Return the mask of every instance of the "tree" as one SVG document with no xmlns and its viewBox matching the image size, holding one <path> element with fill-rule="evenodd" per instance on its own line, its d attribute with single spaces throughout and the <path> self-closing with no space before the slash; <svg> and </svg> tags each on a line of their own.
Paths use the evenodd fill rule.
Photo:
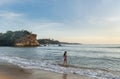
<svg viewBox="0 0 120 79">
<path fill-rule="evenodd" d="M 23 31 L 8 31 L 5 33 L 0 33 L 0 46 L 13 46 L 18 39 L 27 35 L 31 34 L 32 33 L 26 30 L 21 30 Z"/>
</svg>

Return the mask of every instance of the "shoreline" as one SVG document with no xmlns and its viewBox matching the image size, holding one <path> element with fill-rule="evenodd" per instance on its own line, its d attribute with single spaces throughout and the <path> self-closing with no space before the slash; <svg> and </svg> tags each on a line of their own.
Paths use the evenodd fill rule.
<svg viewBox="0 0 120 79">
<path fill-rule="evenodd" d="M 0 66 L 0 79 L 118 79 L 120 78 L 119 73 L 120 75 L 120 72 L 115 72 L 111 73 L 107 72 L 106 73 L 99 71 L 99 73 L 93 73 L 92 75 L 90 72 L 91 76 L 90 76 L 88 72 L 80 71 L 80 73 L 84 72 L 84 73 L 80 75 L 81 74 L 73 73 L 67 73 L 69 74 L 63 73 L 59 73 L 52 71 L 40 69 L 27 69 L 19 67 L 19 66 L 8 63 L 1 63 Z M 113 77 L 112 74 L 117 75 Z M 116 76 L 118 75 L 119 77 Z M 107 73 L 109 74 L 106 74 Z"/>
<path fill-rule="evenodd" d="M 50 71 L 42 70 L 37 70 L 33 69 L 33 71 L 32 69 L 33 73 L 31 77 L 29 78 L 32 79 L 96 79 L 98 78 L 89 77 L 81 75 L 73 74 L 63 74 Z"/>
<path fill-rule="evenodd" d="M 6 65 L 8 66 L 4 65 L 0 65 L 0 79 L 98 79 L 96 78 L 90 77 L 74 74 L 63 74 L 50 71 L 35 69 L 31 69 L 27 70 L 29 69 L 24 69 L 17 66 L 11 65 Z"/>
<path fill-rule="evenodd" d="M 72 73 L 66 73 L 66 69 L 65 68 L 65 73 L 58 72 L 44 69 L 29 69 L 23 68 L 19 66 L 8 63 L 1 63 L 0 66 L 0 79 L 12 79 L 10 78 L 15 79 L 120 79 L 120 72 L 111 72 L 107 71 L 101 72 L 103 71 L 97 71 L 95 70 L 96 72 L 89 70 L 81 69 L 80 71 L 76 72 L 75 73 L 73 69 Z M 61 67 L 60 70 L 61 72 Z"/>
</svg>

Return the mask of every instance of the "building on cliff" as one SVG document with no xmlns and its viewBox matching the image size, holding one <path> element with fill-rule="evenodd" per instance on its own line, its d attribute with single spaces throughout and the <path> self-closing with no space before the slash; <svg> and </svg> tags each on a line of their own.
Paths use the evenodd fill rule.
<svg viewBox="0 0 120 79">
<path fill-rule="evenodd" d="M 21 46 L 19 47 L 28 46 L 39 46 L 40 45 L 36 38 L 38 36 L 35 34 L 29 34 L 31 35 L 27 35 L 23 37 L 22 37 L 16 41 L 15 46 Z"/>
</svg>

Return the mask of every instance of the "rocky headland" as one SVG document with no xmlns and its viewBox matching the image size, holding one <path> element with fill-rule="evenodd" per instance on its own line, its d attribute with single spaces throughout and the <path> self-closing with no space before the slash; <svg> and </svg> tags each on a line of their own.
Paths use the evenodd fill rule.
<svg viewBox="0 0 120 79">
<path fill-rule="evenodd" d="M 39 46 L 40 45 L 36 38 L 37 35 L 35 34 L 29 34 L 31 35 L 27 35 L 18 39 L 15 44 L 15 46 L 21 46 L 19 47 L 23 46 L 21 47 L 26 46 Z"/>
<path fill-rule="evenodd" d="M 31 32 L 24 30 L 20 31 L 8 31 L 5 33 L 0 33 L 0 46 L 15 46 L 24 47 L 28 46 L 26 47 L 31 46 L 39 46 L 40 45 L 36 38 L 37 38 L 37 35 L 36 34 L 32 34 Z"/>
</svg>

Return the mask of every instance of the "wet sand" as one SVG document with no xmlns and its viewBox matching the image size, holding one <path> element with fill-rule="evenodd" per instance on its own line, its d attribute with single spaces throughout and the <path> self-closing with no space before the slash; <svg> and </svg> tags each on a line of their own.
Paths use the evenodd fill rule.
<svg viewBox="0 0 120 79">
<path fill-rule="evenodd" d="M 41 70 L 34 70 L 32 75 L 30 79 L 98 79 L 96 78 L 92 78 L 84 76 L 82 76 L 74 74 L 61 74 L 53 72 Z"/>
<path fill-rule="evenodd" d="M 98 78 L 94 78 L 83 76 L 82 76 L 75 74 L 61 74 L 53 72 L 42 70 L 34 70 L 36 69 L 26 70 L 21 68 L 17 66 L 14 66 L 10 65 L 12 66 L 0 65 L 0 79 L 96 79 Z"/>
</svg>

